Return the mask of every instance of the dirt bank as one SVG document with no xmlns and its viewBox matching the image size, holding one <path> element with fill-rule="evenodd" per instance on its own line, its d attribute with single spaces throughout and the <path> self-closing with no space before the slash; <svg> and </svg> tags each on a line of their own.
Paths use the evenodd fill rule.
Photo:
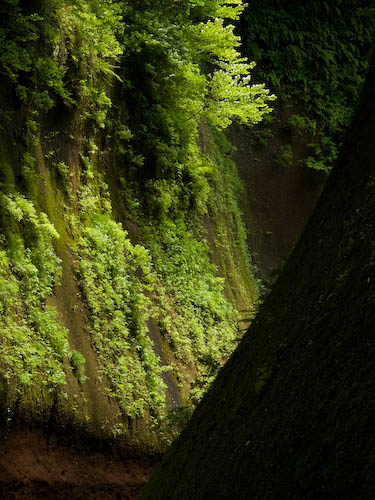
<svg viewBox="0 0 375 500">
<path fill-rule="evenodd" d="M 107 500 L 112 499 L 131 500 L 136 499 L 140 490 L 147 481 L 153 468 L 160 460 L 156 457 L 114 457 L 107 453 L 93 452 L 82 447 L 79 449 L 65 440 L 54 435 L 47 438 L 42 431 L 19 429 L 11 432 L 6 441 L 2 444 L 0 452 L 0 498 L 4 500 L 19 499 L 87 500 L 94 499 Z"/>
</svg>

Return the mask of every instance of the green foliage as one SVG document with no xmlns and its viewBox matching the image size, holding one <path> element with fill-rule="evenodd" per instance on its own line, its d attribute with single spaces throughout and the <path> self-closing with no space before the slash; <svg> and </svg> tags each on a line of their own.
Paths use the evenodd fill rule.
<svg viewBox="0 0 375 500">
<path fill-rule="evenodd" d="M 42 17 L 35 13 L 25 14 L 19 4 L 19 0 L 4 0 L 0 6 L 0 17 L 1 21 L 0 28 L 0 70 L 3 75 L 6 75 L 14 81 L 17 81 L 19 74 L 25 71 L 30 71 L 33 63 L 33 55 L 29 50 L 25 50 L 25 47 L 30 45 L 37 40 L 40 23 Z"/>
<path fill-rule="evenodd" d="M 243 123 L 252 124 L 259 122 L 262 118 L 263 114 L 270 111 L 267 102 L 275 97 L 270 95 L 263 85 L 250 85 L 250 71 L 256 63 L 249 64 L 245 58 L 241 58 L 237 50 L 240 39 L 233 34 L 233 25 L 224 25 L 224 19 L 218 17 L 212 20 L 191 25 L 187 31 L 190 50 L 194 61 L 200 60 L 214 66 L 214 70 L 206 76 L 206 96 L 202 111 L 210 123 L 220 128 L 226 128 L 235 119 Z"/>
<path fill-rule="evenodd" d="M 222 218 L 217 239 L 221 240 L 217 247 L 219 255 L 230 253 L 229 247 L 232 243 L 238 250 L 238 266 L 241 259 L 247 262 L 241 268 L 242 272 L 251 274 L 247 259 L 246 237 L 237 203 L 240 189 L 238 179 L 233 171 L 233 163 L 227 160 L 218 168 L 215 156 L 211 159 L 196 146 L 192 144 L 185 162 L 178 167 L 185 170 L 186 179 L 183 184 L 178 178 L 169 178 L 148 180 L 142 191 L 137 188 L 134 180 L 131 185 L 124 180 L 123 185 L 126 190 L 129 208 L 133 207 L 133 214 L 141 228 L 141 240 L 150 252 L 156 277 L 153 300 L 157 307 L 153 315 L 158 320 L 161 333 L 168 343 L 177 361 L 173 368 L 178 380 L 183 381 L 183 366 L 188 367 L 196 379 L 189 397 L 196 403 L 210 384 L 220 367 L 237 345 L 237 328 L 236 313 L 224 295 L 224 279 L 218 277 L 218 268 L 211 263 L 207 244 L 202 237 L 204 230 L 200 216 L 209 208 L 215 222 Z M 224 204 L 226 211 L 225 216 L 216 209 Z M 251 307 L 255 305 L 257 298 L 254 292 Z M 223 236 L 226 230 L 234 234 Z"/>
<path fill-rule="evenodd" d="M 224 25 L 224 18 L 237 17 L 241 2 L 233 2 L 233 6 L 220 1 L 206 3 L 200 19 L 196 14 L 171 11 L 171 15 L 164 13 L 162 17 L 156 5 L 143 12 L 127 8 L 124 19 L 128 27 L 124 41 L 125 51 L 123 62 L 127 69 L 134 69 L 134 73 L 127 73 L 124 78 L 131 81 L 133 91 L 137 89 L 141 91 L 137 104 L 150 102 L 154 105 L 160 121 L 160 114 L 167 105 L 165 100 L 167 96 L 169 110 L 172 114 L 170 123 L 173 127 L 174 135 L 182 129 L 192 130 L 198 117 L 204 117 L 222 128 L 228 126 L 234 118 L 247 123 L 254 123 L 260 120 L 263 114 L 270 111 L 266 103 L 273 98 L 262 85 L 251 85 L 249 72 L 253 65 L 248 63 L 238 52 L 239 38 L 233 34 L 233 25 Z M 202 64 L 210 64 L 210 71 L 201 72 Z M 139 85 L 134 85 L 138 79 L 144 81 Z"/>
<path fill-rule="evenodd" d="M 293 159 L 293 153 L 292 148 L 290 144 L 288 144 L 280 147 L 275 156 L 275 162 L 278 166 L 285 167 L 289 167 L 292 165 Z"/>
<path fill-rule="evenodd" d="M 269 81 L 275 91 L 281 99 L 294 102 L 302 112 L 291 118 L 295 126 L 299 125 L 311 138 L 312 153 L 305 162 L 309 167 L 329 171 L 337 156 L 338 148 L 358 101 L 359 92 L 368 66 L 368 56 L 371 49 L 374 35 L 374 10 L 370 1 L 337 0 L 330 2 L 312 1 L 308 3 L 295 0 L 288 2 L 254 0 L 243 14 L 240 30 L 244 38 L 244 52 L 259 63 L 258 76 L 262 81 Z"/>
<path fill-rule="evenodd" d="M 49 111 L 60 99 L 67 105 L 79 104 L 84 110 L 84 116 L 91 118 L 103 127 L 106 114 L 111 102 L 105 92 L 108 82 L 115 74 L 114 65 L 122 50 L 116 38 L 122 29 L 119 5 L 110 1 L 102 2 L 80 0 L 73 5 L 68 1 L 42 2 L 38 13 L 23 8 L 18 0 L 7 0 L 0 6 L 0 12 L 2 21 L 0 25 L 0 73 L 11 80 L 15 86 L 16 93 L 21 103 L 26 103 L 36 114 Z M 48 24 L 43 20 L 49 18 Z"/>
<path fill-rule="evenodd" d="M 78 351 L 73 350 L 75 351 L 72 351 L 70 357 L 70 361 L 73 371 L 77 377 L 78 381 L 81 385 L 83 383 L 88 379 L 85 375 L 85 363 L 86 361 L 83 355 Z"/>
<path fill-rule="evenodd" d="M 316 120 L 310 119 L 308 117 L 296 114 L 293 114 L 288 120 L 288 125 L 295 129 L 297 133 L 302 134 L 304 131 L 312 135 L 315 135 L 317 127 Z"/>
<path fill-rule="evenodd" d="M 64 6 L 56 12 L 56 17 L 59 28 L 59 36 L 55 41 L 55 56 L 67 77 L 67 83 L 79 106 L 83 117 L 91 119 L 100 127 L 104 129 L 107 112 L 111 105 L 111 100 L 107 94 L 108 84 L 115 75 L 115 63 L 123 50 L 116 38 L 122 31 L 120 12 L 120 5 L 112 2 L 80 1 L 73 5 L 68 2 L 64 2 Z"/>
<path fill-rule="evenodd" d="M 210 263 L 207 245 L 204 240 L 199 241 L 199 233 L 187 228 L 184 220 L 180 219 L 174 222 L 167 220 L 157 228 L 150 225 L 145 230 L 145 239 L 152 255 L 157 278 L 155 298 L 159 307 L 158 318 L 161 331 L 171 347 L 176 358 L 195 371 L 201 384 L 210 382 L 223 362 L 234 349 L 236 338 L 236 321 L 233 309 L 223 294 L 223 279 L 217 276 L 217 267 Z M 193 394 L 194 400 L 198 399 L 198 394 Z"/>
<path fill-rule="evenodd" d="M 52 391 L 65 383 L 65 375 L 63 369 L 63 362 L 67 355 L 68 346 L 67 339 L 67 331 L 58 321 L 55 308 L 45 303 L 51 294 L 61 271 L 60 261 L 54 253 L 52 242 L 58 235 L 45 214 L 37 212 L 32 203 L 20 195 L 2 193 L 0 196 L 1 230 L 3 234 L 0 241 L 0 327 L 2 333 L 0 343 L 0 357 L 4 376 L 12 387 L 16 387 L 19 393 L 30 387 L 39 390 L 44 387 Z"/>
<path fill-rule="evenodd" d="M 115 142 L 118 154 L 127 168 L 122 170 L 123 190 L 131 213 L 141 227 L 141 240 L 150 252 L 156 276 L 154 299 L 158 306 L 157 315 L 162 334 L 168 342 L 177 361 L 175 368 L 177 378 L 182 379 L 181 365 L 188 366 L 197 377 L 198 381 L 191 395 L 196 402 L 236 344 L 237 330 L 235 312 L 224 296 L 224 280 L 218 277 L 217 267 L 211 264 L 207 245 L 202 239 L 202 224 L 198 217 L 207 212 L 208 201 L 214 194 L 211 184 L 217 173 L 215 165 L 197 146 L 199 120 L 207 121 L 219 128 L 225 128 L 235 119 L 248 124 L 257 123 L 269 110 L 267 102 L 273 98 L 263 86 L 250 84 L 249 70 L 254 67 L 238 54 L 239 39 L 233 34 L 233 26 L 225 23 L 223 18 L 237 18 L 241 9 L 240 2 L 209 1 L 185 3 L 185 11 L 171 3 L 162 7 L 156 2 L 146 3 L 142 12 L 127 5 L 122 15 L 127 26 L 123 37 L 124 52 L 119 73 L 123 83 L 122 92 L 127 108 L 117 125 Z"/>
<path fill-rule="evenodd" d="M 0 14 L 2 21 L 0 31 L 0 73 L 11 80 L 15 87 L 16 94 L 22 103 L 29 102 L 37 112 L 42 111 L 46 112 L 53 107 L 56 98 L 62 98 L 66 103 L 71 102 L 70 96 L 63 83 L 63 69 L 52 55 L 41 55 L 40 44 L 42 39 L 48 46 L 52 41 L 51 35 L 45 27 L 41 13 L 31 12 L 21 7 L 19 0 L 7 0 L 2 3 Z"/>
<path fill-rule="evenodd" d="M 76 251 L 77 255 L 77 263 L 81 286 L 90 311 L 90 334 L 100 361 L 100 375 L 109 382 L 108 393 L 117 399 L 124 414 L 132 418 L 144 416 L 148 412 L 159 418 L 165 409 L 165 387 L 161 377 L 158 357 L 153 352 L 152 343 L 147 334 L 146 324 L 150 302 L 146 295 L 152 281 L 151 263 L 147 252 L 142 246 L 133 246 L 122 226 L 111 219 L 109 211 L 110 204 L 104 193 L 99 191 L 91 184 L 82 188 L 80 199 L 80 211 L 82 224 L 75 224 L 80 234 Z"/>
<path fill-rule="evenodd" d="M 212 185 L 219 184 L 219 171 L 214 162 L 198 145 L 198 123 L 205 121 L 219 129 L 226 128 L 235 119 L 247 124 L 256 123 L 269 112 L 268 102 L 274 99 L 263 86 L 250 81 L 251 64 L 238 53 L 239 40 L 228 20 L 238 18 L 243 6 L 239 0 L 143 2 L 141 7 L 108 0 L 66 0 L 42 1 L 37 14 L 17 0 L 7 0 L 0 31 L 1 73 L 13 87 L 20 107 L 25 113 L 25 149 L 22 153 L 22 171 L 30 189 L 38 183 L 37 167 L 51 167 L 53 180 L 62 185 L 72 207 L 64 207 L 69 235 L 81 292 L 89 312 L 87 329 L 99 361 L 100 378 L 106 385 L 108 394 L 116 399 L 124 416 L 133 419 L 150 416 L 158 420 L 165 414 L 165 385 L 162 380 L 160 363 L 148 334 L 147 323 L 151 312 L 158 322 L 175 359 L 175 374 L 181 382 L 186 368 L 197 379 L 190 396 L 196 402 L 235 347 L 237 339 L 236 313 L 224 295 L 224 279 L 218 277 L 218 268 L 211 262 L 207 244 L 203 238 L 202 216 L 219 203 Z M 35 368 L 27 368 L 39 358 L 28 352 L 13 355 L 24 361 L 12 361 L 11 347 L 1 352 L 9 373 L 14 372 L 20 378 L 36 380 L 40 369 L 50 362 L 48 387 L 52 387 L 54 378 L 63 382 L 62 360 L 67 356 L 66 330 L 59 326 L 54 308 L 45 304 L 56 282 L 60 263 L 53 251 L 52 239 L 58 235 L 45 216 L 36 212 L 31 203 L 17 195 L 4 196 L 4 204 L 14 223 L 2 223 L 7 229 L 1 249 L 4 254 L 4 318 L 20 318 L 9 327 L 9 332 L 31 332 L 33 341 L 22 345 L 40 349 L 44 357 Z M 115 222 L 107 186 L 98 172 L 105 164 L 103 151 L 109 155 L 113 150 L 119 181 L 129 219 L 138 223 L 139 244 L 132 244 L 121 224 Z M 61 154 L 53 131 L 42 140 L 44 119 L 54 106 L 64 118 L 75 116 L 73 131 L 60 130 L 72 140 L 80 141 L 80 165 L 70 164 L 70 158 Z M 70 354 L 70 364 L 81 385 L 85 380 L 85 360 L 77 350 Z M 237 181 L 227 171 L 222 182 L 233 183 L 229 206 L 235 207 Z M 34 342 L 38 335 L 48 337 L 48 350 L 41 341 Z M 234 227 L 241 228 L 237 211 L 233 216 Z M 21 300 L 10 304 L 12 289 Z M 239 247 L 246 252 L 243 233 Z"/>
</svg>

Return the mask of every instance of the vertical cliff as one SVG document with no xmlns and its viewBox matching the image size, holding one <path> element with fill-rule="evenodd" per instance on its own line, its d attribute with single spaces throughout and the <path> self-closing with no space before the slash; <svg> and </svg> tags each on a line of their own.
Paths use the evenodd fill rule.
<svg viewBox="0 0 375 500">
<path fill-rule="evenodd" d="M 0 392 L 5 434 L 17 420 L 75 431 L 129 445 L 160 449 L 169 441 L 236 346 L 239 336 L 238 320 L 251 318 L 258 301 L 257 283 L 253 276 L 238 201 L 240 185 L 228 144 L 220 131 L 235 118 L 245 123 L 257 123 L 268 110 L 269 92 L 260 85 L 249 85 L 250 64 L 239 56 L 233 26 L 224 26 L 224 18 L 237 18 L 242 8 L 239 1 L 229 7 L 218 1 L 204 7 L 192 1 L 184 11 L 171 4 L 147 2 L 142 5 L 97 0 L 38 2 L 6 1 L 0 6 L 1 90 L 0 179 L 0 322 L 2 333 L 0 345 Z"/>
</svg>

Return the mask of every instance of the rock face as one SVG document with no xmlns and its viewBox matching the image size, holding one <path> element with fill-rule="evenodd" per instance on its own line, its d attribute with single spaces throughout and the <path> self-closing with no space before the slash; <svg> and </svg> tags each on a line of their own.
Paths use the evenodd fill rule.
<svg viewBox="0 0 375 500">
<path fill-rule="evenodd" d="M 248 234 L 248 244 L 253 261 L 264 282 L 274 282 L 276 275 L 294 247 L 321 194 L 327 174 L 299 165 L 305 158 L 306 154 L 302 142 L 305 138 L 295 134 L 285 135 L 285 118 L 269 125 L 261 124 L 252 129 L 235 124 L 229 130 L 230 140 L 236 148 L 233 158 L 237 166 L 240 177 L 244 185 L 244 194 L 241 205 Z M 278 165 L 275 159 L 278 149 L 292 143 L 296 151 L 293 161 L 289 166 Z M 259 136 L 268 132 L 274 138 L 265 144 L 260 144 Z M 278 117 L 284 115 L 280 106 L 275 106 L 275 112 Z"/>
<path fill-rule="evenodd" d="M 375 322 L 375 218 L 375 65 L 373 60 L 359 107 L 343 146 L 336 165 L 317 207 L 300 241 L 256 319 L 231 359 L 222 370 L 213 386 L 195 413 L 189 425 L 166 456 L 143 493 L 142 499 L 277 499 L 373 499 L 375 458 L 372 419 L 375 409 L 375 382 L 373 326 Z"/>
</svg>

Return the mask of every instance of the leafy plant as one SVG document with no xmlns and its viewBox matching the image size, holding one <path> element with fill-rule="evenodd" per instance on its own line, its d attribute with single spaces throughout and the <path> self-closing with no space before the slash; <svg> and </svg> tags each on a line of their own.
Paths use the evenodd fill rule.
<svg viewBox="0 0 375 500">
<path fill-rule="evenodd" d="M 292 165 L 293 159 L 293 153 L 292 148 L 290 144 L 282 146 L 281 146 L 275 155 L 275 162 L 278 166 L 285 167 L 289 167 Z"/>
<path fill-rule="evenodd" d="M 358 101 L 359 93 L 368 65 L 368 57 L 371 50 L 374 33 L 374 8 L 369 0 L 354 2 L 350 0 L 337 0 L 330 2 L 313 1 L 306 3 L 296 1 L 284 2 L 255 0 L 243 13 L 239 30 L 244 38 L 244 52 L 258 62 L 257 77 L 262 81 L 270 82 L 274 90 L 283 101 L 293 102 L 300 111 L 289 119 L 289 123 L 298 128 L 310 137 L 313 153 L 306 158 L 307 166 L 328 172 L 337 156 L 338 148 Z"/>
</svg>

